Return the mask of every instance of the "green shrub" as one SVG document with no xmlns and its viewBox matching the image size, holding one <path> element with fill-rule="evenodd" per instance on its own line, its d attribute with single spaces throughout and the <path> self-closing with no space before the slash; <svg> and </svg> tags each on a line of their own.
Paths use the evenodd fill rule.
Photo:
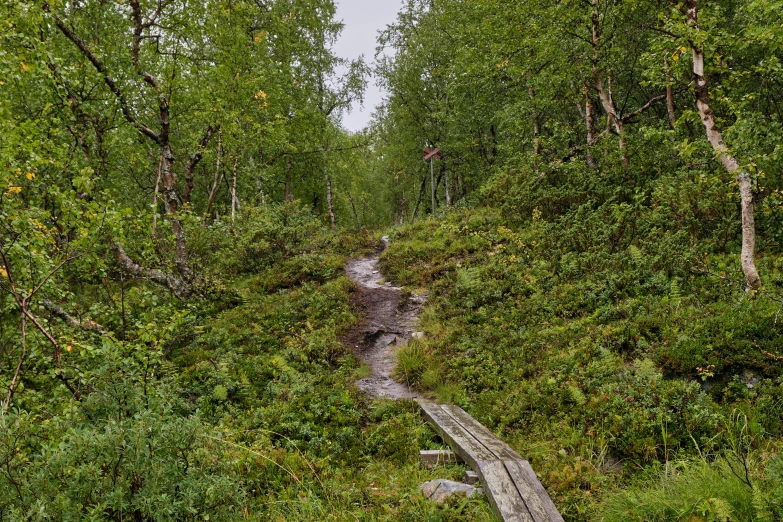
<svg viewBox="0 0 783 522">
<path fill-rule="evenodd" d="M 422 377 L 429 368 L 430 359 L 427 354 L 426 350 L 420 341 L 413 339 L 396 352 L 396 365 L 393 372 L 394 378 L 399 381 L 414 386 L 420 386 L 422 383 Z"/>
<path fill-rule="evenodd" d="M 648 522 L 677 522 L 681 521 L 726 522 L 732 521 L 747 522 L 770 520 L 768 507 L 757 508 L 757 500 L 753 490 L 729 469 L 724 463 L 720 462 L 711 465 L 703 460 L 674 462 L 664 470 L 657 467 L 648 473 L 649 479 L 615 494 L 601 506 L 595 518 L 609 522 L 625 522 L 635 520 Z"/>
</svg>

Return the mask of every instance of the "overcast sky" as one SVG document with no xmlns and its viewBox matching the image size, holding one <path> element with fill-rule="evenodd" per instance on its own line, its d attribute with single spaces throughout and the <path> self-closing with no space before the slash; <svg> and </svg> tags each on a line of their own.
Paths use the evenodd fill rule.
<svg viewBox="0 0 783 522">
<path fill-rule="evenodd" d="M 339 56 L 354 59 L 363 54 L 368 64 L 373 61 L 375 52 L 377 32 L 396 20 L 396 15 L 402 6 L 403 0 L 336 0 L 337 10 L 337 19 L 342 21 L 345 25 L 342 34 L 335 47 L 335 53 Z M 358 131 L 366 126 L 376 105 L 382 101 L 383 94 L 371 77 L 365 96 L 364 107 L 361 111 L 358 106 L 343 117 L 343 126 L 351 131 Z"/>
</svg>

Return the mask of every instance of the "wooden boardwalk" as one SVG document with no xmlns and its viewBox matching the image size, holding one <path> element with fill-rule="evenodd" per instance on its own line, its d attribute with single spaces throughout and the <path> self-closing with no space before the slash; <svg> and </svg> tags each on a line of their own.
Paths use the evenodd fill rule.
<svg viewBox="0 0 783 522">
<path fill-rule="evenodd" d="M 478 475 L 487 496 L 496 514 L 505 522 L 564 522 L 562 517 L 528 462 L 489 430 L 456 405 L 439 405 L 432 402 L 419 401 L 424 416 L 442 438 L 462 460 L 469 464 Z"/>
</svg>

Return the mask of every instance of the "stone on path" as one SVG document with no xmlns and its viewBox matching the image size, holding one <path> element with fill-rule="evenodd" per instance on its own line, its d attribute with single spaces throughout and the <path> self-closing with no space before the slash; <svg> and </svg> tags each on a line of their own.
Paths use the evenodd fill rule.
<svg viewBox="0 0 783 522">
<path fill-rule="evenodd" d="M 444 479 L 436 479 L 425 483 L 421 485 L 422 494 L 426 498 L 440 504 L 446 501 L 447 499 L 456 494 L 464 494 L 469 498 L 483 492 L 481 489 L 467 484 Z"/>
</svg>

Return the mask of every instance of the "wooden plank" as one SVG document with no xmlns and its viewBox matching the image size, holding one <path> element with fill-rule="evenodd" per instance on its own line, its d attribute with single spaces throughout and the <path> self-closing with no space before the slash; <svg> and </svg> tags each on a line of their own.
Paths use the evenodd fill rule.
<svg viewBox="0 0 783 522">
<path fill-rule="evenodd" d="M 535 522 L 562 522 L 563 519 L 543 486 L 528 462 L 523 459 L 509 446 L 488 429 L 459 407 L 455 405 L 442 405 L 442 409 L 446 412 L 489 451 L 504 462 L 507 471 Z"/>
<path fill-rule="evenodd" d="M 470 470 L 466 470 L 464 474 L 463 481 L 465 484 L 473 485 L 480 481 L 479 480 L 478 474 L 474 471 Z"/>
<path fill-rule="evenodd" d="M 524 460 L 513 460 L 504 462 L 506 468 L 509 474 L 516 486 L 535 522 L 564 522 L 563 518 L 528 462 Z"/>
<path fill-rule="evenodd" d="M 501 459 L 523 460 L 522 457 L 496 435 L 476 420 L 461 408 L 455 405 L 442 405 L 443 410 L 448 413 L 483 445 L 495 455 Z"/>
<path fill-rule="evenodd" d="M 520 496 L 515 484 L 508 473 L 502 461 L 496 460 L 489 461 L 478 461 L 475 470 L 478 474 L 488 499 L 496 514 L 505 522 L 535 522 L 523 500 Z"/>
<path fill-rule="evenodd" d="M 433 426 L 436 431 L 452 448 L 457 454 L 477 472 L 492 507 L 496 514 L 505 522 L 535 522 L 529 513 L 525 504 L 503 463 L 439 405 L 421 400 L 419 403 L 425 417 Z"/>
<path fill-rule="evenodd" d="M 431 402 L 419 401 L 420 406 L 425 417 L 435 429 L 442 439 L 449 444 L 456 454 L 475 469 L 477 462 L 481 460 L 486 461 L 496 460 L 495 456 L 481 444 L 468 432 L 437 404 Z"/>
</svg>

